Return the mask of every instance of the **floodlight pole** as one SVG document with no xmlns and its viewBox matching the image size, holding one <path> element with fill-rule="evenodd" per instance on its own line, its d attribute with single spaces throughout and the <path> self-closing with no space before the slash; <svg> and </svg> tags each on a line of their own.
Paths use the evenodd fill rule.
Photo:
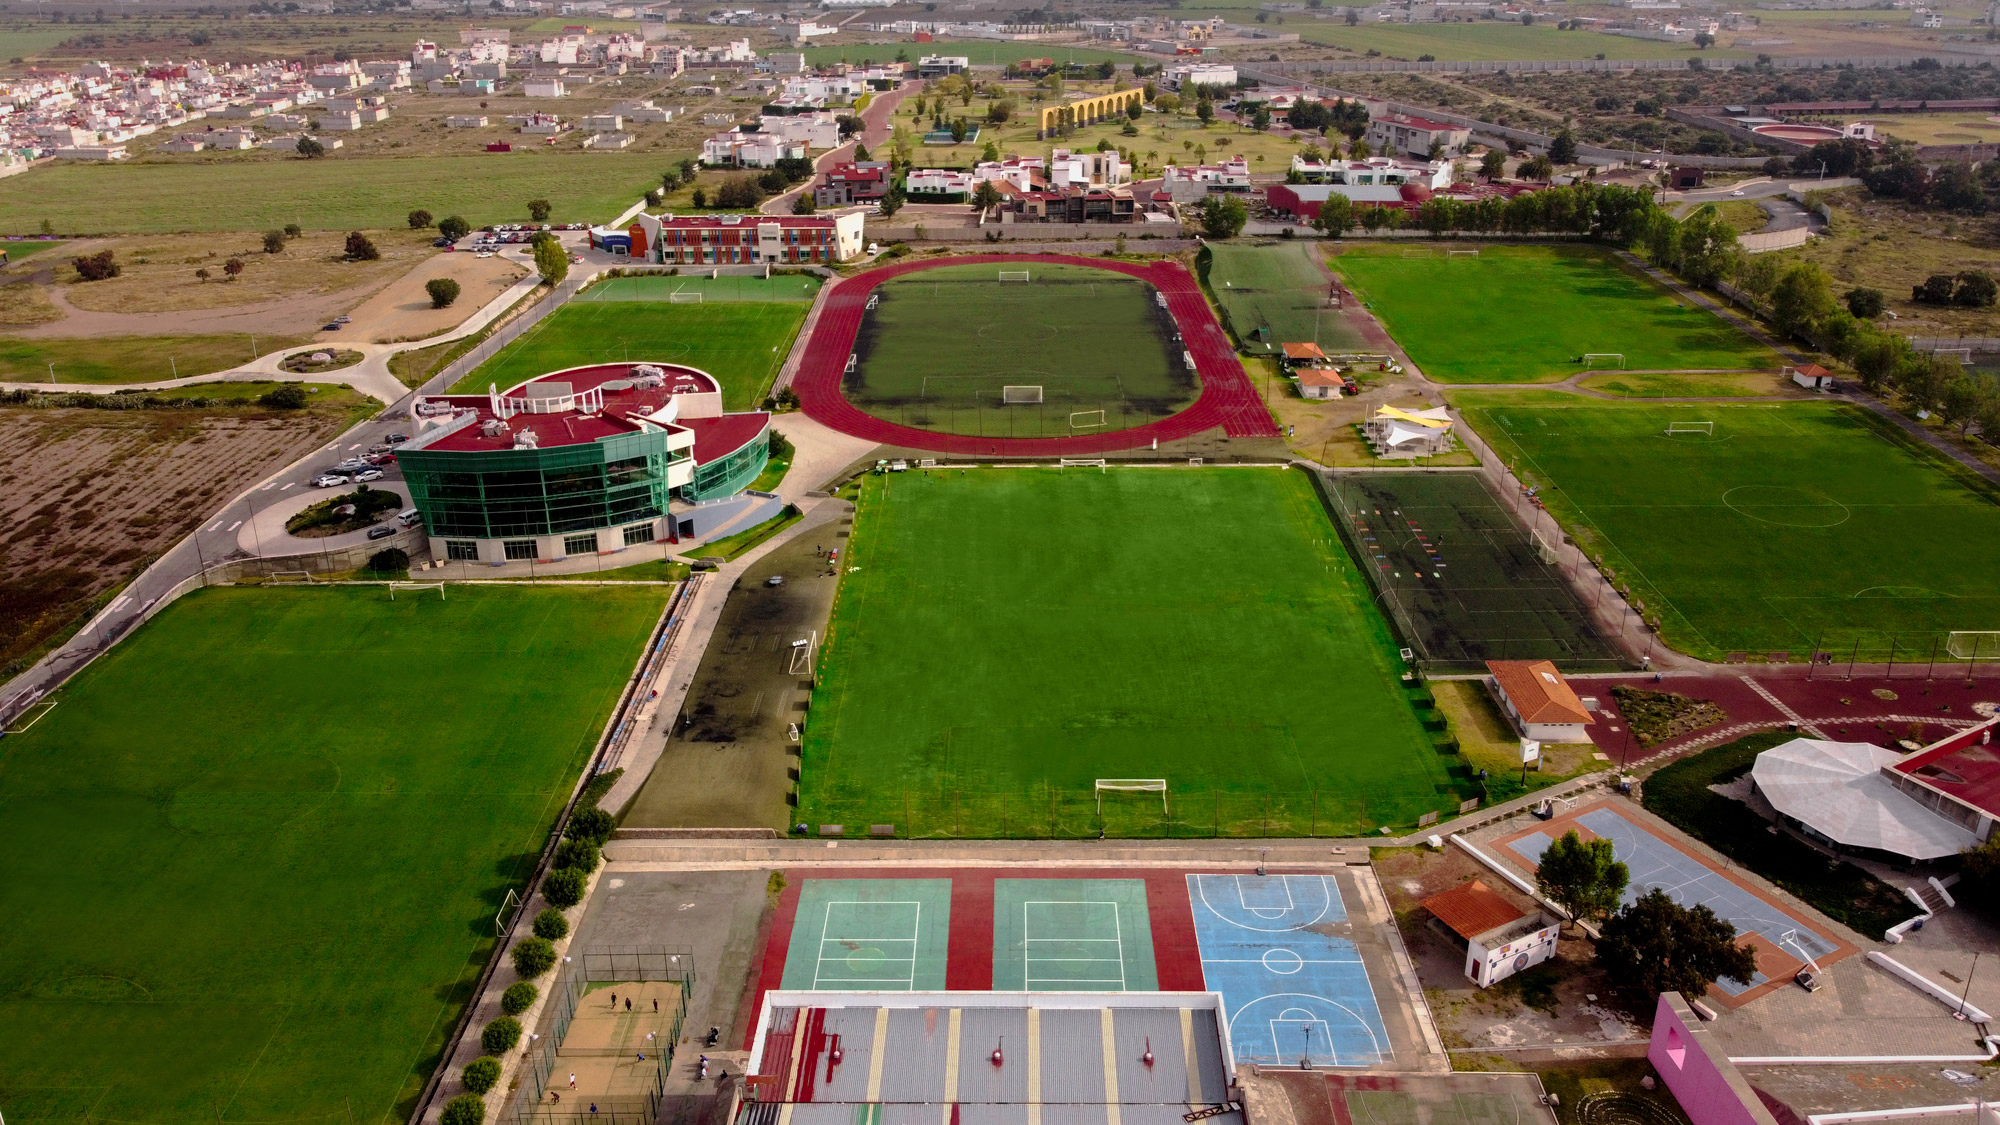
<svg viewBox="0 0 2000 1125">
<path fill-rule="evenodd" d="M 1972 965 L 1968 972 L 1957 1013 L 1962 1018 L 1964 1014 L 1971 981 L 1976 969 L 1980 953 L 1975 951 L 1973 957 Z M 1 1121 L 0 1125 L 5 1125 Z"/>
</svg>

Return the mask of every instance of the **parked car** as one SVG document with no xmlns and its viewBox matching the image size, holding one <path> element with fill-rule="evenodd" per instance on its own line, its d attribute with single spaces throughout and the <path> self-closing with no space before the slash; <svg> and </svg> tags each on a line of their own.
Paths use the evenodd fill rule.
<svg viewBox="0 0 2000 1125">
<path fill-rule="evenodd" d="M 346 324 L 351 323 L 351 316 L 343 315 L 335 318 L 335 323 L 342 324 Z"/>
<path fill-rule="evenodd" d="M 418 509 L 412 508 L 404 510 L 398 514 L 397 520 L 403 527 L 412 527 L 422 522 L 422 516 Z"/>
<path fill-rule="evenodd" d="M 370 466 L 379 466 L 393 463 L 395 458 L 393 453 L 384 451 L 369 454 L 365 459 Z"/>
<path fill-rule="evenodd" d="M 350 474 L 364 470 L 372 467 L 371 463 L 364 458 L 358 457 L 346 459 L 338 463 L 329 471 L 335 473 Z"/>
<path fill-rule="evenodd" d="M 342 325 L 336 321 L 323 324 L 322 331 L 339 331 Z"/>
<path fill-rule="evenodd" d="M 1824 985 L 1820 975 L 1810 968 L 1801 968 L 1795 975 L 1794 981 L 1807 992 L 1816 992 Z"/>
<path fill-rule="evenodd" d="M 364 483 L 382 479 L 384 475 L 381 470 L 371 467 L 355 473 L 352 479 L 357 483 Z"/>
<path fill-rule="evenodd" d="M 441 237 L 434 240 L 432 245 L 439 248 L 446 247 L 453 245 L 453 240 L 445 237 Z"/>
<path fill-rule="evenodd" d="M 340 487 L 349 483 L 349 478 L 343 475 L 331 473 L 326 473 L 312 479 L 311 483 L 313 487 L 320 488 Z"/>
<path fill-rule="evenodd" d="M 401 444 L 410 440 L 408 435 L 399 432 L 387 435 L 383 441 L 391 445 Z"/>
<path fill-rule="evenodd" d="M 388 526 L 377 526 L 369 530 L 367 536 L 368 540 L 376 540 L 386 538 L 396 534 L 396 529 Z"/>
</svg>

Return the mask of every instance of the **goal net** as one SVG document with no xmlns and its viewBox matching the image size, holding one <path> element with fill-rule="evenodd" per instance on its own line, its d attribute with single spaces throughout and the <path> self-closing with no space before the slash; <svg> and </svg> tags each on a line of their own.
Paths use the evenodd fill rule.
<svg viewBox="0 0 2000 1125">
<path fill-rule="evenodd" d="M 997 279 L 1002 282 L 1031 282 L 1031 271 L 1017 271 L 999 270 Z"/>
<path fill-rule="evenodd" d="M 1102 812 L 1104 795 L 1107 791 L 1115 793 L 1124 792 L 1157 792 L 1161 795 L 1163 813 L 1168 812 L 1167 779 L 1097 779 L 1094 783 L 1094 794 L 1098 813 Z"/>
<path fill-rule="evenodd" d="M 310 571 L 278 571 L 271 574 L 268 579 L 270 585 L 291 585 L 298 584 L 309 585 L 316 584 L 316 580 Z"/>
<path fill-rule="evenodd" d="M 1434 248 L 1404 248 L 1401 252 L 1401 257 L 1405 259 L 1418 258 L 1435 258 L 1439 256 L 1439 251 Z"/>
<path fill-rule="evenodd" d="M 30 705 L 19 714 L 4 730 L 4 734 L 15 735 L 24 733 L 56 707 L 59 701 L 42 701 Z"/>
<path fill-rule="evenodd" d="M 1454 249 L 1446 251 L 1446 258 L 1479 257 L 1481 252 L 1477 249 Z"/>
<path fill-rule="evenodd" d="M 1669 423 L 1665 432 L 1669 435 L 1684 433 L 1698 433 L 1706 435 L 1712 435 L 1714 422 L 1710 421 L 1682 421 Z"/>
<path fill-rule="evenodd" d="M 1959 659 L 1972 660 L 1982 656 L 2000 658 L 2000 632 L 1988 631 L 1954 631 L 1949 634 L 1946 647 L 1951 656 Z"/>
<path fill-rule="evenodd" d="M 1074 459 L 1064 458 L 1059 461 L 1059 468 L 1064 469 L 1072 467 L 1097 467 L 1101 470 L 1107 470 L 1107 459 Z"/>
<path fill-rule="evenodd" d="M 1006 404 L 1040 404 L 1043 400 L 1043 387 L 1039 385 L 1007 385 L 1002 387 L 1002 401 Z"/>
<path fill-rule="evenodd" d="M 697 291 L 675 291 L 669 295 L 670 303 L 683 304 L 704 303 L 704 293 Z"/>
<path fill-rule="evenodd" d="M 427 590 L 434 590 L 438 592 L 441 600 L 445 600 L 445 584 L 441 582 L 434 583 L 390 582 L 387 586 L 390 600 L 395 600 L 398 591 L 418 594 Z"/>
<path fill-rule="evenodd" d="M 1939 348 L 1933 350 L 1933 354 L 1942 358 L 1956 359 L 1963 366 L 1970 366 L 1973 362 L 1971 348 Z"/>
<path fill-rule="evenodd" d="M 1071 412 L 1069 423 L 1071 429 L 1083 429 L 1101 427 L 1107 425 L 1106 411 L 1102 409 Z"/>
<path fill-rule="evenodd" d="M 1531 529 L 1531 536 L 1537 556 L 1545 565 L 1555 565 L 1558 559 L 1558 549 L 1539 528 Z"/>
<path fill-rule="evenodd" d="M 1585 367 L 1610 367 L 1623 368 L 1625 364 L 1625 358 L 1623 353 L 1585 353 L 1581 359 Z"/>
<path fill-rule="evenodd" d="M 788 675 L 803 675 L 811 669 L 817 640 L 817 631 L 809 632 L 809 637 L 793 642 L 788 668 Z"/>
</svg>

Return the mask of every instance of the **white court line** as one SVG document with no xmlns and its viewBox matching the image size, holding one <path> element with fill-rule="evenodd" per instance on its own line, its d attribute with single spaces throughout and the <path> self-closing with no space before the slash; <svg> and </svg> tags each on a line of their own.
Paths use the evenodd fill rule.
<svg viewBox="0 0 2000 1125">
<path fill-rule="evenodd" d="M 845 983 L 901 984 L 905 989 L 914 990 L 915 952 L 914 946 L 921 934 L 921 902 L 900 900 L 881 902 L 867 902 L 859 900 L 830 900 L 823 911 L 821 947 L 815 963 L 814 987 L 818 988 L 822 981 Z M 831 928 L 831 912 L 837 906 L 853 907 L 904 906 L 913 908 L 912 932 L 909 938 L 860 939 L 857 940 L 906 941 L 913 943 L 912 957 L 906 958 L 882 957 L 884 961 L 910 961 L 909 972 L 906 978 L 870 978 L 830 977 L 823 975 L 821 971 L 827 959 L 825 952 L 826 935 Z"/>
<path fill-rule="evenodd" d="M 1336 899 L 1338 889 L 1329 883 L 1326 876 L 1287 876 L 1283 878 L 1317 878 L 1326 894 L 1319 914 L 1295 926 L 1285 926 L 1275 929 L 1250 925 L 1223 912 L 1210 901 L 1207 892 L 1207 879 L 1218 876 L 1196 874 L 1191 876 L 1195 881 L 1195 888 L 1199 891 L 1202 904 L 1219 920 L 1242 929 L 1260 933 L 1274 933 L 1305 929 L 1326 917 Z"/>
<path fill-rule="evenodd" d="M 1285 891 L 1286 902 L 1283 908 L 1276 908 L 1276 913 L 1267 913 L 1267 907 L 1251 907 L 1244 893 L 1243 875 L 1234 875 L 1239 900 L 1245 912 L 1257 917 L 1266 919 L 1282 917 L 1296 907 L 1296 902 L 1291 892 L 1289 876 L 1281 875 L 1276 877 Z"/>
<path fill-rule="evenodd" d="M 1114 942 L 1118 950 L 1117 962 L 1119 973 L 1117 980 L 1118 991 L 1125 991 L 1127 987 L 1122 938 L 1122 913 L 1118 902 L 1110 900 L 1081 900 L 1077 901 L 1027 900 L 1022 905 L 1023 964 L 1024 984 L 1036 981 L 1053 981 L 1057 983 L 1090 983 L 1109 984 L 1112 978 L 1079 979 L 1038 977 L 1032 974 L 1031 965 L 1037 962 L 1052 963 L 1083 960 L 1109 961 L 1113 958 L 1067 959 L 1041 958 L 1028 955 L 1028 945 L 1034 941 L 1068 941 L 1083 940 L 1099 942 Z M 1109 906 L 1115 934 L 1108 938 L 1035 938 L 1031 936 L 1030 910 L 1032 906 L 1055 907 L 1078 907 Z"/>
</svg>

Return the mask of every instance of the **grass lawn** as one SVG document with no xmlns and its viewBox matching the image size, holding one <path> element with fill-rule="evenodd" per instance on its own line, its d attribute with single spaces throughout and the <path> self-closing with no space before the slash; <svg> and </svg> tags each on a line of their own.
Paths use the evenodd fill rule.
<svg viewBox="0 0 2000 1125">
<path fill-rule="evenodd" d="M 382 229 L 403 226 L 408 211 L 421 206 L 439 216 L 460 214 L 474 225 L 525 218 L 524 200 L 540 197 L 552 201 L 554 221 L 608 222 L 656 184 L 666 160 L 634 153 L 530 153 L 427 156 L 419 159 L 334 154 L 322 159 L 236 159 L 208 162 L 61 163 L 0 180 L 0 230 L 31 231 L 47 219 L 58 232 L 84 234 L 186 231 L 262 231 L 296 223 L 310 230 Z"/>
<path fill-rule="evenodd" d="M 893 62 L 901 55 L 912 62 L 924 55 L 939 54 L 968 57 L 972 66 L 999 66 L 1028 59 L 1046 57 L 1056 61 L 1092 64 L 1108 60 L 1127 66 L 1141 58 L 1129 53 L 1068 45 L 1004 42 L 983 40 L 961 41 L 942 40 L 923 44 L 904 42 L 880 43 L 858 43 L 809 47 L 804 50 L 806 65 L 813 67 L 844 62 L 856 64 Z"/>
<path fill-rule="evenodd" d="M 1570 533 L 1661 619 L 1667 644 L 1710 660 L 1731 652 L 1848 652 L 1858 643 L 1861 659 L 1883 660 L 1892 643 L 1913 659 L 1949 630 L 2000 630 L 2000 595 L 1974 560 L 2000 555 L 2000 512 L 1993 487 L 1858 409 L 1822 402 L 1655 405 L 1581 402 L 1573 396 L 1531 392 L 1464 392 L 1452 396 L 1471 423 L 1541 496 Z M 1714 433 L 1665 434 L 1673 421 L 1711 421 Z"/>
<path fill-rule="evenodd" d="M 1478 258 L 1434 256 L 1404 258 L 1402 247 L 1345 250 L 1331 261 L 1425 373 L 1440 382 L 1497 383 L 1559 380 L 1580 371 L 1579 357 L 1586 353 L 1622 352 L 1627 369 L 1777 369 L 1781 358 L 1727 323 L 1700 308 L 1683 307 L 1679 298 L 1595 248 L 1484 246 Z"/>
<path fill-rule="evenodd" d="M 1576 383 L 1578 387 L 1627 398 L 1693 397 L 1767 397 L 1779 395 L 1795 386 L 1782 376 L 1768 372 L 1739 372 L 1735 373 L 1604 373 L 1587 377 Z"/>
<path fill-rule="evenodd" d="M 304 338 L 258 335 L 252 351 L 252 338 L 245 334 L 198 336 L 131 336 L 23 338 L 0 337 L 0 380 L 20 382 L 98 384 L 150 382 L 232 369 L 254 359 L 256 354 L 307 343 Z"/>
<path fill-rule="evenodd" d="M 1331 353 L 1359 351 L 1364 342 L 1337 311 L 1325 308 L 1331 282 L 1321 265 L 1317 242 L 1282 241 L 1262 244 L 1230 242 L 1209 244 L 1205 279 L 1231 331 L 1250 355 L 1279 353 L 1282 343 L 1316 342 Z"/>
<path fill-rule="evenodd" d="M 764 542 L 803 518 L 803 513 L 793 505 L 786 505 L 779 515 L 732 535 L 703 544 L 684 553 L 698 558 L 720 557 L 726 559 L 733 559 Z"/>
<path fill-rule="evenodd" d="M 1151 285 L 1133 277 L 1095 268 L 1025 263 L 1030 282 L 999 281 L 995 265 L 938 267 L 889 280 L 876 289 L 881 304 L 865 315 L 855 346 L 860 363 L 844 382 L 845 397 L 864 410 L 910 426 L 947 433 L 1024 437 L 1072 434 L 1077 412 L 1103 412 L 1086 420 L 1095 431 L 1128 428 L 1165 417 L 1192 402 L 1198 388 L 1172 340 L 1176 328 Z M 1002 390 L 1011 384 L 1042 387 L 1042 402 L 1008 404 Z M 1089 359 L 1079 362 L 1077 346 L 1089 341 Z"/>
<path fill-rule="evenodd" d="M 563 590 L 454 586 L 448 598 L 388 598 L 377 588 L 197 591 L 84 671 L 37 726 L 0 742 L 0 842 L 13 858 L 0 897 L 8 924 L 0 938 L 0 1064 L 10 1122 L 98 1117 L 129 1122 L 380 1120 L 405 1117 L 492 945 L 492 917 L 504 892 L 527 874 L 666 598 L 662 587 Z"/>
<path fill-rule="evenodd" d="M 21 261 L 29 256 L 34 255 L 51 248 L 64 245 L 63 240 L 45 240 L 41 241 L 18 241 L 0 242 L 0 250 L 4 250 L 9 264 Z"/>
<path fill-rule="evenodd" d="M 1028 469 L 866 476 L 805 735 L 800 819 L 809 823 L 898 823 L 900 836 L 1095 835 L 1094 778 L 1167 778 L 1171 817 L 1163 819 L 1157 792 L 1106 798 L 1107 830 L 1113 835 L 1356 834 L 1457 805 L 1463 768 L 1435 751 L 1410 702 L 1389 632 L 1304 474 L 1274 469 L 1214 468 L 1196 471 Z"/>
<path fill-rule="evenodd" d="M 761 404 L 809 309 L 807 301 L 705 301 L 698 304 L 669 304 L 665 300 L 615 299 L 576 300 L 562 307 L 517 341 L 475 369 L 452 388 L 453 393 L 480 393 L 491 383 L 505 389 L 533 376 L 569 367 L 612 361 L 650 361 L 683 365 L 709 372 L 721 382 L 726 411 L 750 410 Z"/>
<path fill-rule="evenodd" d="M 1486 21 L 1468 24 L 1428 24 L 1396 25 L 1364 22 L 1353 27 L 1338 19 L 1317 20 L 1291 16 L 1280 30 L 1299 34 L 1303 41 L 1361 52 L 1374 49 L 1390 57 L 1413 60 L 1426 53 L 1444 61 L 1536 60 L 1627 59 L 1693 58 L 1696 52 L 1691 46 L 1578 31 L 1565 33 L 1548 24 L 1528 26 L 1510 22 Z M 1746 57 L 1745 52 L 1717 49 L 1703 52 L 1709 59 Z"/>
<path fill-rule="evenodd" d="M 1647 778 L 1642 789 L 1643 807 L 1798 897 L 1827 916 L 1865 936 L 1875 938 L 1913 914 L 1912 904 L 1897 890 L 1852 864 L 1841 862 L 1830 867 L 1822 852 L 1786 834 L 1771 834 L 1762 820 L 1749 814 L 1744 804 L 1714 792 L 1709 786 L 1733 780 L 1748 772 L 1760 752 L 1799 737 L 1791 733 L 1759 733 L 1670 763 Z"/>
</svg>

